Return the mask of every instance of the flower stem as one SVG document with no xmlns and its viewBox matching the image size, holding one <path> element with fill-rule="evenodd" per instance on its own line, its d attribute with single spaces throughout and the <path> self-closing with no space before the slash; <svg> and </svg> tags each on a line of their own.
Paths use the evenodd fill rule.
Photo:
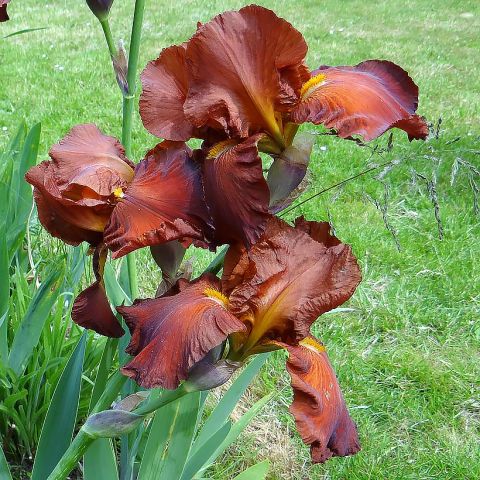
<svg viewBox="0 0 480 480">
<path fill-rule="evenodd" d="M 135 101 L 136 87 L 136 76 L 137 72 L 142 28 L 145 4 L 146 0 L 136 0 L 134 14 L 129 51 L 127 80 L 128 86 L 128 95 L 123 96 L 122 143 L 125 149 L 127 158 L 132 158 L 132 135 L 133 113 Z M 136 264 L 134 254 L 130 253 L 127 257 L 128 273 L 131 297 L 133 299 L 138 296 L 138 284 Z"/>
<path fill-rule="evenodd" d="M 150 398 L 139 405 L 132 413 L 145 416 L 182 397 L 190 392 L 185 388 L 185 384 L 183 384 L 175 390 L 168 390 L 163 392 L 159 397 L 152 400 Z"/>
<path fill-rule="evenodd" d="M 131 146 L 132 126 L 133 112 L 136 90 L 136 79 L 138 64 L 142 27 L 145 4 L 146 0 L 136 0 L 134 14 L 129 51 L 127 80 L 128 86 L 128 95 L 125 96 L 123 102 L 123 117 L 122 140 L 126 153 L 127 157 L 131 157 Z"/>
<path fill-rule="evenodd" d="M 136 89 L 136 75 L 138 64 L 143 17 L 146 0 L 136 0 L 130 45 L 127 77 L 128 87 L 128 95 L 123 95 L 122 141 L 127 157 L 131 158 L 132 154 L 131 146 L 133 113 Z M 81 428 L 78 433 L 48 478 L 48 480 L 64 480 L 67 476 L 76 466 L 87 449 L 94 439 Z M 127 379 L 118 370 L 111 378 L 104 391 L 91 413 L 96 413 L 108 408 L 117 397 Z M 135 257 L 130 253 L 127 257 L 128 273 L 131 297 L 134 298 L 138 296 L 138 284 Z M 111 58 L 115 57 L 115 48 L 109 22 L 107 18 L 100 22 L 104 33 Z"/>
<path fill-rule="evenodd" d="M 111 58 L 113 58 L 116 54 L 114 42 L 110 27 L 108 17 L 100 21 L 107 44 L 108 48 Z"/>
</svg>

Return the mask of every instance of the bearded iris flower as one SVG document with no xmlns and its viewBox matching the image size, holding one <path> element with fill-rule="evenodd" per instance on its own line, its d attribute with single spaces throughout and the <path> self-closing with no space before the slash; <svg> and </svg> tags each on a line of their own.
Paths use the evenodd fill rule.
<svg viewBox="0 0 480 480">
<path fill-rule="evenodd" d="M 242 241 L 251 246 L 266 226 L 270 204 L 269 186 L 283 188 L 276 182 L 263 183 L 258 174 L 262 167 L 258 150 L 268 153 L 277 159 L 294 146 L 299 125 L 306 122 L 324 126 L 342 138 L 362 137 L 366 141 L 371 141 L 393 127 L 405 130 L 410 139 L 425 139 L 428 133 L 426 122 L 415 113 L 418 102 L 418 88 L 406 72 L 394 63 L 381 60 L 370 60 L 351 67 L 321 67 L 311 72 L 305 63 L 307 45 L 301 33 L 270 10 L 253 4 L 238 11 L 225 12 L 199 27 L 186 43 L 165 48 L 158 58 L 148 64 L 142 75 L 143 90 L 140 101 L 140 112 L 145 127 L 153 134 L 166 139 L 184 141 L 192 137 L 203 139 L 205 152 L 204 165 L 206 182 L 220 186 L 215 192 L 213 220 L 229 232 L 229 241 Z M 282 170 L 290 191 L 298 186 L 304 176 L 296 174 L 297 162 L 287 161 Z M 242 190 L 242 201 L 232 205 L 228 200 L 239 195 L 237 190 Z M 306 161 L 299 164 L 306 171 Z M 292 184 L 292 175 L 298 178 Z"/>
<path fill-rule="evenodd" d="M 360 270 L 349 246 L 343 244 L 331 234 L 328 223 L 307 222 L 302 218 L 297 219 L 295 228 L 272 216 L 261 238 L 248 250 L 236 243 L 227 252 L 222 280 L 208 273 L 193 282 L 181 281 L 179 294 L 154 299 L 138 300 L 131 306 L 118 308 L 133 336 L 127 351 L 135 357 L 122 369 L 123 373 L 133 378 L 142 386 L 150 388 L 159 386 L 172 389 L 189 377 L 189 372 L 222 342 L 229 341 L 224 356 L 227 362 L 240 364 L 254 354 L 281 349 L 288 350 L 287 370 L 291 374 L 294 399 L 291 409 L 303 440 L 311 446 L 313 462 L 323 462 L 331 456 L 343 456 L 355 453 L 360 449 L 355 425 L 350 418 L 334 372 L 329 362 L 324 346 L 310 334 L 310 328 L 318 316 L 340 305 L 350 298 L 361 278 Z"/>
<path fill-rule="evenodd" d="M 68 135 L 49 151 L 51 160 L 43 162 L 27 172 L 25 179 L 34 186 L 34 195 L 40 222 L 50 234 L 73 246 L 85 241 L 95 249 L 93 262 L 96 282 L 79 295 L 73 304 L 72 317 L 77 323 L 105 335 L 116 337 L 123 335 L 123 331 L 111 311 L 106 296 L 102 277 L 108 249 L 112 252 L 112 258 L 118 258 L 138 248 L 161 244 L 174 240 L 203 244 L 209 231 L 209 217 L 203 197 L 200 175 L 200 170 L 193 160 L 191 150 L 183 142 L 163 142 L 147 153 L 146 157 L 136 166 L 127 158 L 119 141 L 103 134 L 94 124 L 75 126 Z"/>
</svg>

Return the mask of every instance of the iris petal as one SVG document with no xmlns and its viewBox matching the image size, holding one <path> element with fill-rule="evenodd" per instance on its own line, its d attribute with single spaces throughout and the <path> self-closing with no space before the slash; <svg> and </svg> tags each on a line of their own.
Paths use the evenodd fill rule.
<svg viewBox="0 0 480 480">
<path fill-rule="evenodd" d="M 236 341 L 237 345 L 241 344 L 243 354 L 248 355 L 263 350 L 262 344 L 271 340 L 294 344 L 307 336 L 311 325 L 320 315 L 340 305 L 350 298 L 361 278 L 360 270 L 350 247 L 339 242 L 335 245 L 319 243 L 299 228 L 296 229 L 276 218 L 272 217 L 263 236 L 248 250 L 244 250 L 238 258 L 237 266 L 232 267 L 230 257 L 227 269 L 222 280 L 224 292 L 229 294 L 230 310 L 249 326 L 248 337 Z"/>
<path fill-rule="evenodd" d="M 257 151 L 257 143 L 261 136 L 257 135 L 250 138 L 239 144 L 230 144 L 214 154 L 210 153 L 205 160 L 203 166 L 205 194 L 208 206 L 214 222 L 215 230 L 215 240 L 217 244 L 240 242 L 248 246 L 255 242 L 261 234 L 269 217 L 268 208 L 270 196 L 268 186 L 263 176 L 262 163 Z"/>
<path fill-rule="evenodd" d="M 373 140 L 389 129 L 395 127 L 405 130 L 410 139 L 425 139 L 428 134 L 428 126 L 422 118 L 415 114 L 418 104 L 418 87 L 402 68 L 390 61 L 368 60 L 355 66 L 323 67 L 313 73 L 313 77 L 305 86 L 300 102 L 291 113 L 292 120 L 296 123 L 312 122 L 335 130 L 340 137 L 347 138 L 353 135 L 360 135 L 367 141 Z"/>
<path fill-rule="evenodd" d="M 334 371 L 331 365 L 324 347 L 314 337 L 309 337 L 296 346 L 283 345 L 289 354 L 287 369 L 291 377 L 294 396 L 290 411 L 295 419 L 297 428 L 304 442 L 310 446 L 313 463 L 322 463 L 334 456 L 346 456 L 356 454 L 360 449 L 359 441 L 355 423 L 350 417 Z"/>
<path fill-rule="evenodd" d="M 71 315 L 75 323 L 86 328 L 91 329 L 102 335 L 115 338 L 120 337 L 125 333 L 112 311 L 106 294 L 103 279 L 103 273 L 107 255 L 107 251 L 104 245 L 99 245 L 94 252 L 93 263 L 93 267 L 96 280 L 93 284 L 81 292 L 77 297 L 74 302 Z"/>
<path fill-rule="evenodd" d="M 124 374 L 133 378 L 140 385 L 147 388 L 158 387 L 173 389 L 177 387 L 181 381 L 187 378 L 189 369 L 208 354 L 210 350 L 223 342 L 231 332 L 245 329 L 244 325 L 226 309 L 221 296 L 212 293 L 216 291 L 219 295 L 219 281 L 215 276 L 206 274 L 194 282 L 181 281 L 180 291 L 177 295 L 145 300 L 137 300 L 131 307 L 118 307 L 118 311 L 122 314 L 132 334 L 132 339 L 126 351 L 136 357 L 121 370 Z"/>
<path fill-rule="evenodd" d="M 245 138 L 261 131 L 265 131 L 283 144 L 282 133 L 274 112 L 289 110 L 297 100 L 302 83 L 309 78 L 303 62 L 307 51 L 307 46 L 301 34 L 288 22 L 278 17 L 270 10 L 253 4 L 237 11 L 223 13 L 200 27 L 187 44 L 186 56 L 189 82 L 187 98 L 184 107 L 186 115 L 197 127 L 207 125 L 213 121 L 221 125 L 229 136 Z"/>
<path fill-rule="evenodd" d="M 203 196 L 200 167 L 192 160 L 190 151 L 184 143 L 164 141 L 148 153 L 145 159 L 136 166 L 134 179 L 118 200 L 104 233 L 104 240 L 111 251 L 113 258 L 117 258 L 129 252 L 142 247 L 155 245 L 178 239 L 194 239 L 202 243 L 209 234 L 209 216 Z"/>
<path fill-rule="evenodd" d="M 188 83 L 185 59 L 186 51 L 185 45 L 174 45 L 163 50 L 158 58 L 148 64 L 141 76 L 143 90 L 140 99 L 140 113 L 145 126 L 153 135 L 170 140 L 185 141 L 194 136 L 195 128 L 185 116 L 183 108 L 187 93 Z"/>
</svg>

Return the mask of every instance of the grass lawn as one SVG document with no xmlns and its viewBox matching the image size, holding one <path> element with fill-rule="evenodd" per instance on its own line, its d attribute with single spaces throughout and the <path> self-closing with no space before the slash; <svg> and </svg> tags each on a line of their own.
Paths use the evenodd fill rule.
<svg viewBox="0 0 480 480">
<path fill-rule="evenodd" d="M 287 215 L 290 220 L 302 213 L 310 219 L 331 219 L 339 237 L 352 245 L 363 269 L 364 280 L 348 306 L 353 310 L 323 316 L 314 331 L 327 345 L 352 415 L 358 424 L 363 450 L 355 457 L 330 460 L 326 465 L 310 466 L 308 449 L 300 442 L 288 411 L 291 396 L 282 353 L 274 355 L 247 395 L 245 406 L 270 390 L 280 392 L 210 474 L 211 478 L 226 479 L 243 467 L 267 458 L 271 460 L 270 479 L 480 479 L 480 231 L 478 206 L 475 212 L 475 185 L 480 186 L 480 68 L 478 64 L 480 47 L 480 5 L 478 0 L 453 1 L 437 0 L 373 1 L 343 0 L 260 1 L 294 24 L 304 35 L 309 45 L 309 66 L 353 64 L 369 58 L 388 58 L 407 69 L 420 87 L 420 112 L 435 124 L 442 118 L 437 137 L 426 142 L 409 144 L 402 132 L 395 132 L 392 150 L 380 153 L 344 140 L 319 136 L 312 161 L 312 185 L 306 197 L 359 172 L 372 164 L 395 160 L 396 167 L 388 172 L 381 169 L 311 200 Z M 95 122 L 107 134 L 120 136 L 121 106 L 100 28 L 83 2 L 74 0 L 13 0 L 8 10 L 13 21 L 0 25 L 0 36 L 23 28 L 49 26 L 46 30 L 0 40 L 0 148 L 23 116 L 30 125 L 40 120 L 43 125 L 42 160 L 49 147 L 77 123 Z M 162 47 L 188 39 L 199 20 L 204 22 L 220 11 L 244 5 L 237 1 L 152 1 L 148 2 L 140 65 L 157 56 Z M 115 1 L 111 16 L 114 37 L 127 39 L 133 0 Z M 143 129 L 138 114 L 134 132 L 136 161 L 156 140 Z M 150 263 L 141 255 L 140 277 L 144 294 L 150 294 L 155 287 Z M 196 252 L 198 269 L 208 262 L 208 254 Z M 441 226 L 436 221 L 432 197 L 437 196 Z M 387 137 L 376 143 L 385 148 Z"/>
</svg>

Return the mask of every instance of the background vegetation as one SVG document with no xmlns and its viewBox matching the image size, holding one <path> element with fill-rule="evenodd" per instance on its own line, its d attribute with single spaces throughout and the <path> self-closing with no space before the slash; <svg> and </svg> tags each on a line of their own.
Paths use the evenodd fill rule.
<svg viewBox="0 0 480 480">
<path fill-rule="evenodd" d="M 308 451 L 299 440 L 287 410 L 291 396 L 282 353 L 272 357 L 233 415 L 237 415 L 269 391 L 279 392 L 208 476 L 220 479 L 231 478 L 243 468 L 266 458 L 271 459 L 271 479 L 480 479 L 480 408 L 479 389 L 480 367 L 480 269 L 479 238 L 480 134 L 478 112 L 480 101 L 479 49 L 480 7 L 477 1 L 410 0 L 364 2 L 357 0 L 295 1 L 260 1 L 294 24 L 304 35 L 309 45 L 308 63 L 312 68 L 322 64 L 354 64 L 369 58 L 389 58 L 407 69 L 420 87 L 420 112 L 434 124 L 429 142 L 409 144 L 400 132 L 395 133 L 391 147 L 386 137 L 367 147 L 319 135 L 312 163 L 312 184 L 304 199 L 377 163 L 394 163 L 316 197 L 287 215 L 330 219 L 341 239 L 351 244 L 362 265 L 365 278 L 346 311 L 324 316 L 315 331 L 328 347 L 353 417 L 358 424 L 364 450 L 353 458 L 335 459 L 323 466 L 310 466 Z M 99 25 L 84 4 L 75 0 L 14 0 L 8 10 L 13 21 L 0 26 L 0 36 L 24 28 L 49 26 L 45 30 L 0 40 L 0 152 L 14 134 L 22 117 L 31 125 L 42 121 L 39 160 L 46 158 L 48 147 L 60 139 L 75 124 L 95 121 L 104 132 L 119 137 L 121 108 Z M 52 389 L 81 332 L 69 323 L 68 308 L 58 302 L 45 321 L 40 340 L 21 379 L 9 374 L 0 379 L 0 423 L 6 456 L 25 466 L 33 454 Z M 153 1 L 148 2 L 140 65 L 157 56 L 161 48 L 189 38 L 199 20 L 204 22 L 220 11 L 241 6 L 239 1 Z M 20 257 L 11 283 L 10 338 L 36 289 L 28 254 L 32 256 L 36 276 L 45 279 L 52 264 L 75 262 L 75 251 L 49 239 L 32 218 L 28 246 Z M 111 17 L 114 37 L 127 39 L 133 1 L 115 1 Z M 86 396 L 101 354 L 102 341 L 90 337 L 82 390 Z M 139 261 L 142 295 L 152 294 L 158 282 L 158 273 L 144 254 Z M 135 161 L 156 141 L 144 130 L 137 116 L 134 134 Z M 62 277 L 62 291 L 68 297 L 80 285 Z M 208 254 L 194 252 L 197 270 L 209 262 Z M 52 337 L 51 331 L 66 333 L 68 341 Z M 84 400 L 79 415 L 85 414 L 89 404 Z M 32 375 L 41 369 L 47 376 Z"/>
</svg>

